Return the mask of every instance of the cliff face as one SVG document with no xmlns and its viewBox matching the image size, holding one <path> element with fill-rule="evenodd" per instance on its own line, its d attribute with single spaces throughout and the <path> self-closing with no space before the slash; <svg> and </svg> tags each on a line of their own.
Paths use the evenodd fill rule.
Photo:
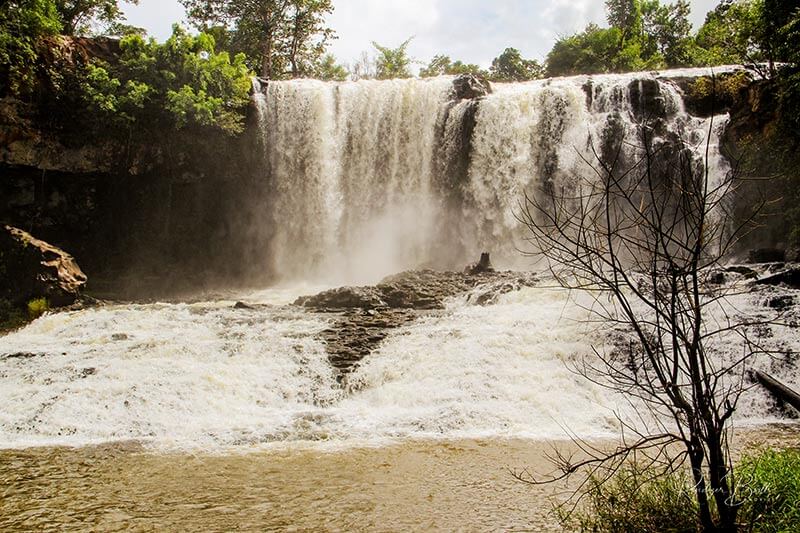
<svg viewBox="0 0 800 533">
<path fill-rule="evenodd" d="M 187 130 L 168 135 L 168 140 L 124 146 L 112 139 L 86 140 L 79 133 L 49 128 L 49 120 L 42 107 L 8 98 L 0 101 L 0 221 L 19 227 L 72 253 L 88 274 L 90 291 L 101 294 L 143 296 L 202 289 L 246 279 L 269 276 L 262 257 L 266 249 L 262 242 L 250 242 L 246 235 L 253 210 L 266 207 L 259 195 L 263 176 L 259 171 L 257 136 L 252 133 L 237 137 Z M 90 47 L 81 47 L 76 53 L 93 53 Z"/>
<path fill-rule="evenodd" d="M 741 184 L 735 192 L 733 205 L 736 218 L 740 221 L 752 220 L 739 244 L 740 251 L 749 249 L 770 248 L 786 249 L 788 260 L 800 260 L 800 211 L 798 207 L 800 195 L 800 136 L 796 132 L 786 131 L 780 116 L 779 89 L 776 81 L 760 80 L 752 83 L 737 93 L 730 110 L 731 119 L 722 139 L 722 151 L 736 172 Z"/>
</svg>

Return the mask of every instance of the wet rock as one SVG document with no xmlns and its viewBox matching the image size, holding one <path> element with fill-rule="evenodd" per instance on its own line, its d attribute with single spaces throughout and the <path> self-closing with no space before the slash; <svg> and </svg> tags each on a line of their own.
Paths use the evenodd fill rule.
<svg viewBox="0 0 800 533">
<path fill-rule="evenodd" d="M 112 334 L 111 339 L 116 342 L 125 341 L 129 339 L 129 335 L 122 333 L 114 333 L 116 334 Z"/>
<path fill-rule="evenodd" d="M 22 305 L 34 298 L 46 298 L 50 306 L 61 307 L 73 304 L 80 296 L 86 284 L 87 278 L 75 261 L 73 257 L 60 249 L 36 238 L 24 231 L 10 226 L 4 226 L 0 232 L 0 297 L 18 305 Z"/>
<path fill-rule="evenodd" d="M 720 285 L 724 284 L 727 280 L 726 276 L 724 272 L 717 271 L 710 274 L 708 278 L 707 282 L 714 285 Z"/>
<path fill-rule="evenodd" d="M 234 304 L 234 309 L 241 310 L 254 310 L 255 308 L 254 306 L 247 304 L 243 302 L 236 302 L 235 306 Z"/>
<path fill-rule="evenodd" d="M 737 265 L 726 267 L 725 271 L 731 273 L 735 273 L 743 276 L 747 279 L 754 279 L 758 278 L 758 273 L 751 268 L 743 266 Z"/>
<path fill-rule="evenodd" d="M 40 357 L 44 354 L 25 352 L 17 352 L 19 353 L 7 354 L 6 357 L 8 359 L 28 359 Z"/>
<path fill-rule="evenodd" d="M 298 299 L 295 304 L 320 312 L 341 314 L 330 327 L 321 334 L 332 366 L 338 370 L 341 382 L 358 365 L 360 361 L 378 348 L 381 343 L 392 331 L 445 308 L 445 299 L 466 294 L 468 302 L 479 305 L 489 305 L 497 302 L 498 296 L 526 287 L 535 285 L 537 278 L 533 273 L 497 272 L 493 271 L 487 254 L 479 270 L 468 269 L 464 272 L 442 272 L 430 270 L 409 271 L 386 278 L 377 285 L 365 287 L 346 287 Z"/>
<path fill-rule="evenodd" d="M 766 285 L 777 286 L 781 285 L 796 289 L 800 289 L 800 267 L 793 267 L 775 274 L 767 276 L 756 281 L 756 284 L 761 285 Z"/>
<path fill-rule="evenodd" d="M 795 305 L 795 297 L 788 295 L 782 295 L 770 299 L 768 302 L 768 307 L 779 310 L 784 310 L 789 308 Z"/>
<path fill-rule="evenodd" d="M 465 272 L 471 275 L 475 275 L 487 272 L 494 272 L 490 259 L 490 254 L 485 252 L 482 254 L 479 262 L 468 266 Z"/>
<path fill-rule="evenodd" d="M 381 298 L 380 291 L 373 287 L 343 287 L 323 292 L 311 297 L 302 297 L 295 301 L 295 305 L 318 309 L 329 309 L 334 310 L 358 308 L 363 309 L 370 309 L 380 307 L 385 307 L 388 305 Z"/>
<path fill-rule="evenodd" d="M 462 74 L 453 81 L 453 98 L 458 100 L 467 99 L 472 99 L 484 97 L 492 93 L 492 89 L 490 83 L 485 79 L 479 76 L 472 74 Z"/>
</svg>

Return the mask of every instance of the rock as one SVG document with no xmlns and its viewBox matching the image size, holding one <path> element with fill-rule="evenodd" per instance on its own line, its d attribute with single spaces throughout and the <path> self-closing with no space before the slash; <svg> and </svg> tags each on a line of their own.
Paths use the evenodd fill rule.
<svg viewBox="0 0 800 533">
<path fill-rule="evenodd" d="M 711 284 L 716 285 L 720 285 L 724 284 L 727 280 L 725 272 L 717 271 L 710 274 L 707 281 Z"/>
<path fill-rule="evenodd" d="M 254 310 L 255 308 L 254 306 L 247 304 L 243 302 L 236 302 L 235 306 L 234 304 L 234 309 L 241 310 Z"/>
<path fill-rule="evenodd" d="M 491 264 L 490 257 L 490 253 L 482 253 L 480 261 L 476 263 L 470 265 L 465 269 L 465 273 L 471 275 L 475 275 L 483 273 L 490 273 L 495 271 Z"/>
<path fill-rule="evenodd" d="M 63 307 L 73 304 L 80 296 L 88 279 L 71 255 L 56 247 L 35 238 L 26 232 L 9 226 L 4 226 L 0 232 L 0 297 L 18 305 L 23 305 L 30 300 L 38 298 L 46 298 L 51 307 Z"/>
<path fill-rule="evenodd" d="M 787 295 L 783 295 L 772 298 L 768 301 L 768 307 L 781 311 L 789 308 L 795 305 L 795 300 L 793 296 Z"/>
<path fill-rule="evenodd" d="M 387 307 L 387 303 L 382 300 L 380 292 L 376 287 L 343 287 L 321 293 L 314 296 L 300 298 L 295 301 L 295 305 L 319 309 L 351 309 L 355 308 L 366 309 L 370 309 L 380 307 Z"/>
<path fill-rule="evenodd" d="M 762 285 L 773 285 L 771 286 L 784 285 L 796 289 L 800 289 L 800 267 L 795 267 L 783 271 L 757 280 L 755 284 Z"/>
<path fill-rule="evenodd" d="M 453 81 L 453 99 L 461 100 L 466 99 L 474 99 L 487 96 L 492 93 L 492 89 L 490 83 L 485 79 L 479 76 L 472 74 L 462 74 Z"/>
<path fill-rule="evenodd" d="M 118 342 L 125 341 L 129 339 L 129 335 L 122 333 L 116 333 L 111 336 L 112 341 Z"/>
<path fill-rule="evenodd" d="M 748 267 L 737 265 L 726 267 L 725 271 L 738 274 L 743 276 L 747 279 L 754 279 L 758 278 L 758 273 L 754 270 Z"/>
<path fill-rule="evenodd" d="M 784 249 L 772 248 L 763 248 L 761 249 L 751 250 L 748 255 L 748 262 L 756 264 L 773 263 L 780 263 L 786 261 L 786 252 Z"/>
</svg>

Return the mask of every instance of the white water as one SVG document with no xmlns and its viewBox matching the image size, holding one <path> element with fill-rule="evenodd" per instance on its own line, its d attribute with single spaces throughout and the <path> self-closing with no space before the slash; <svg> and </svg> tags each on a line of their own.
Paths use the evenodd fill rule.
<svg viewBox="0 0 800 533">
<path fill-rule="evenodd" d="M 664 136 L 678 138 L 695 149 L 697 161 L 703 160 L 706 142 L 710 148 L 709 166 L 712 182 L 724 181 L 729 169 L 719 152 L 719 136 L 728 118 L 700 119 L 687 114 L 678 87 L 667 78 L 669 72 L 565 78 L 510 85 L 496 84 L 495 93 L 479 102 L 470 150 L 458 140 L 469 111 L 469 102 L 451 105 L 451 78 L 330 84 L 307 80 L 269 83 L 257 96 L 267 176 L 275 206 L 265 214 L 264 227 L 274 228 L 272 269 L 285 280 L 321 279 L 335 283 L 374 282 L 392 273 L 429 264 L 457 269 L 484 251 L 491 251 L 497 266 L 525 266 L 517 250 L 526 248 L 525 231 L 516 217 L 525 194 L 539 195 L 544 188 L 568 186 L 580 177 L 592 176 L 597 159 L 593 152 L 609 142 L 622 143 L 623 161 L 631 163 L 642 156 L 638 128 L 652 111 L 631 91 L 642 91 L 643 83 L 657 82 L 666 125 Z M 456 176 L 440 159 L 468 159 L 467 176 Z M 707 74 L 702 70 L 674 72 L 676 76 Z"/>
<path fill-rule="evenodd" d="M 78 446 L 96 443 L 135 440 L 158 450 L 247 450 L 255 447 L 320 445 L 333 446 L 376 445 L 395 439 L 527 438 L 534 439 L 610 437 L 616 434 L 615 410 L 624 417 L 631 414 L 628 403 L 571 371 L 572 364 L 602 345 L 597 324 L 583 322 L 586 313 L 569 301 L 565 290 L 528 289 L 503 296 L 497 306 L 469 306 L 464 298 L 451 300 L 448 310 L 396 331 L 350 377 L 351 391 L 344 391 L 336 381 L 317 333 L 326 328 L 328 320 L 287 306 L 236 311 L 231 302 L 116 306 L 43 317 L 24 329 L 0 340 L 0 448 L 58 445 Z M 740 425 L 772 421 L 765 395 L 755 389 L 744 397 L 738 418 Z M 800 338 L 788 328 L 773 328 L 773 338 L 761 340 L 786 351 L 800 351 Z M 767 357 L 756 363 L 793 386 L 800 386 L 800 376 L 794 366 L 776 366 Z M 762 312 L 763 296 L 744 296 L 732 304 L 746 314 Z M 737 341 L 722 350 L 733 356 L 741 346 Z M 21 351 L 37 354 L 30 358 L 7 357 Z M 270 302 L 270 292 L 259 296 Z"/>
</svg>

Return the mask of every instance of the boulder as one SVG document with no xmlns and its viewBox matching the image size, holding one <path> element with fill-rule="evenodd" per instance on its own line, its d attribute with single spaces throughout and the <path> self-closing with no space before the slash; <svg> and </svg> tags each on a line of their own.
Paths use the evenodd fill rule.
<svg viewBox="0 0 800 533">
<path fill-rule="evenodd" d="M 493 92 L 490 84 L 487 80 L 473 74 L 462 74 L 453 81 L 453 99 L 459 100 L 468 99 L 474 99 L 487 96 Z"/>
<path fill-rule="evenodd" d="M 779 286 L 781 285 L 796 289 L 800 289 L 800 267 L 786 269 L 776 274 L 769 275 L 754 282 L 759 285 L 764 285 Z"/>
<path fill-rule="evenodd" d="M 465 273 L 471 275 L 475 275 L 485 273 L 493 273 L 494 269 L 491 263 L 489 253 L 483 252 L 479 262 L 470 265 L 465 269 Z"/>
<path fill-rule="evenodd" d="M 71 255 L 58 248 L 36 238 L 24 231 L 10 226 L 4 226 L 0 232 L 0 297 L 16 305 L 22 305 L 33 299 L 46 298 L 50 306 L 59 307 L 71 305 L 77 300 L 85 286 L 87 278 Z"/>
</svg>

